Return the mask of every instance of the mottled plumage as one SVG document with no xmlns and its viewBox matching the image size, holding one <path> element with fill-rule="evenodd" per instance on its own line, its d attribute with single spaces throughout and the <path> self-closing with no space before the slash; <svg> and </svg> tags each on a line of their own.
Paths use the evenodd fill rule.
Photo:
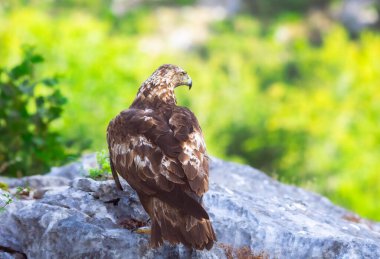
<svg viewBox="0 0 380 259">
<path fill-rule="evenodd" d="M 195 116 L 189 109 L 177 106 L 173 88 L 182 85 L 187 85 L 191 88 L 191 79 L 183 69 L 173 65 L 163 65 L 156 70 L 141 86 L 134 101 L 128 110 L 124 110 L 111 121 L 107 130 L 107 137 L 112 173 L 117 185 L 121 189 L 118 174 L 126 180 L 135 189 L 144 208 L 150 216 L 152 224 L 151 235 L 151 245 L 155 247 L 159 246 L 166 240 L 173 244 L 182 243 L 187 246 L 198 249 L 211 248 L 216 238 L 209 217 L 202 204 L 202 196 L 208 189 L 208 174 L 209 168 L 205 145 L 201 129 Z"/>
</svg>

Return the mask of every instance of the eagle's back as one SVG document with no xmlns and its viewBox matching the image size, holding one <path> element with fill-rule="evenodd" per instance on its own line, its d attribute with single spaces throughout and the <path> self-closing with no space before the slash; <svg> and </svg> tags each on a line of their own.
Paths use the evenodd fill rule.
<svg viewBox="0 0 380 259">
<path fill-rule="evenodd" d="M 161 245 L 163 238 L 172 243 L 182 242 L 186 245 L 200 249 L 210 248 L 216 238 L 207 214 L 202 205 L 202 195 L 208 190 L 208 158 L 202 132 L 197 120 L 192 112 L 186 108 L 175 106 L 163 106 L 157 109 L 141 108 L 133 108 L 123 111 L 110 122 L 107 131 L 107 138 L 110 154 L 111 166 L 115 180 L 118 184 L 117 171 L 137 192 L 144 207 L 152 219 L 152 236 L 151 243 L 155 246 Z"/>
<path fill-rule="evenodd" d="M 185 108 L 184 107 L 166 107 L 157 111 L 150 109 L 130 109 L 123 111 L 114 119 L 110 123 L 107 130 L 107 138 L 110 148 L 111 160 L 117 168 L 118 173 L 125 178 L 132 178 L 126 172 L 134 167 L 140 176 L 137 180 L 149 181 L 149 179 L 159 180 L 166 192 L 172 190 L 176 184 L 185 189 L 189 187 L 190 191 L 194 192 L 200 197 L 208 188 L 208 159 L 202 133 L 198 123 L 192 112 Z M 144 191 L 151 192 L 152 190 L 144 189 Z"/>
</svg>

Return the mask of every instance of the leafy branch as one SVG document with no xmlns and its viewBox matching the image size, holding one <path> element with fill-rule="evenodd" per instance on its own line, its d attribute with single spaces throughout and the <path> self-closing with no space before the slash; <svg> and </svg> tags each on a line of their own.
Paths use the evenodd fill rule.
<svg viewBox="0 0 380 259">
<path fill-rule="evenodd" d="M 98 168 L 91 168 L 89 171 L 89 177 L 96 180 L 104 180 L 109 178 L 111 174 L 111 171 L 109 159 L 109 154 L 107 150 L 102 150 L 99 152 L 97 152 L 96 156 L 97 160 Z"/>
<path fill-rule="evenodd" d="M 68 149 L 68 144 L 58 132 L 52 130 L 51 124 L 58 119 L 59 119 L 63 110 L 63 105 L 68 101 L 62 94 L 58 86 L 58 76 L 39 79 L 35 78 L 36 65 L 42 63 L 45 59 L 40 55 L 35 53 L 34 47 L 25 46 L 23 50 L 24 54 L 23 59 L 19 64 L 10 69 L 0 68 L 0 174 L 5 173 L 10 176 L 19 176 L 27 175 L 46 172 L 50 167 L 67 161 L 70 155 L 75 157 L 79 154 L 69 154 Z"/>
<path fill-rule="evenodd" d="M 10 194 L 8 193 L 4 193 L 1 195 L 5 198 L 5 202 L 3 206 L 2 204 L 0 207 L 0 212 L 4 212 L 6 207 L 7 206 L 13 202 L 13 200 Z"/>
</svg>

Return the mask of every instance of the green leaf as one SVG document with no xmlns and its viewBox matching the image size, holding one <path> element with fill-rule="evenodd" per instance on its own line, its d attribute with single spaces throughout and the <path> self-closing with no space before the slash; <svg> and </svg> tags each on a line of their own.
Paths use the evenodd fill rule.
<svg viewBox="0 0 380 259">
<path fill-rule="evenodd" d="M 48 97 L 47 96 L 48 101 L 52 103 L 53 104 L 61 106 L 62 105 L 66 103 L 67 101 L 67 100 L 61 93 L 58 89 L 56 90 Z"/>
<path fill-rule="evenodd" d="M 47 79 L 43 79 L 42 82 L 44 84 L 47 86 L 54 86 L 58 83 L 58 79 L 56 78 L 45 78 Z"/>
<path fill-rule="evenodd" d="M 35 103 L 37 107 L 38 108 L 44 107 L 43 106 L 45 102 L 45 98 L 41 96 L 39 96 L 35 99 Z"/>
<path fill-rule="evenodd" d="M 32 71 L 31 67 L 28 63 L 24 62 L 10 70 L 9 76 L 14 79 L 18 79 L 24 76 L 29 75 L 33 72 Z"/>
<path fill-rule="evenodd" d="M 30 96 L 32 96 L 34 92 L 34 87 L 35 89 L 36 84 L 31 84 L 29 80 L 27 79 L 26 79 L 20 84 L 19 88 L 21 91 L 21 92 Z"/>
<path fill-rule="evenodd" d="M 45 140 L 43 138 L 35 136 L 33 139 L 33 143 L 38 147 L 42 147 L 45 143 Z"/>
<path fill-rule="evenodd" d="M 59 117 L 63 109 L 61 107 L 57 106 L 52 106 L 54 107 L 50 107 L 47 111 L 47 116 L 49 120 L 50 121 L 51 121 Z"/>
<path fill-rule="evenodd" d="M 44 59 L 41 55 L 35 54 L 30 57 L 30 61 L 34 63 L 40 63 L 44 61 Z"/>
</svg>

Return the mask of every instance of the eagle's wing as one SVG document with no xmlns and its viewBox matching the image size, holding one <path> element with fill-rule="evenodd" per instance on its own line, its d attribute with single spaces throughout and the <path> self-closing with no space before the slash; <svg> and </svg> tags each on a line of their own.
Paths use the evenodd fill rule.
<svg viewBox="0 0 380 259">
<path fill-rule="evenodd" d="M 200 196 L 208 190 L 208 176 L 209 164 L 205 143 L 201 129 L 197 120 L 193 113 L 186 108 L 176 106 L 169 121 L 169 124 L 174 134 L 169 134 L 169 137 L 174 137 L 179 143 L 181 151 L 177 158 L 186 176 L 187 181 L 190 186 L 191 190 Z"/>
<path fill-rule="evenodd" d="M 161 114 L 155 113 L 151 110 L 144 110 L 132 109 L 124 111 L 111 122 L 107 130 L 107 137 L 110 153 L 111 166 L 140 194 L 155 196 L 173 206 L 181 209 L 197 218 L 208 218 L 207 213 L 199 202 L 200 195 L 207 190 L 208 163 L 203 140 L 198 123 L 193 114 L 188 109 L 175 107 L 168 122 Z"/>
</svg>

